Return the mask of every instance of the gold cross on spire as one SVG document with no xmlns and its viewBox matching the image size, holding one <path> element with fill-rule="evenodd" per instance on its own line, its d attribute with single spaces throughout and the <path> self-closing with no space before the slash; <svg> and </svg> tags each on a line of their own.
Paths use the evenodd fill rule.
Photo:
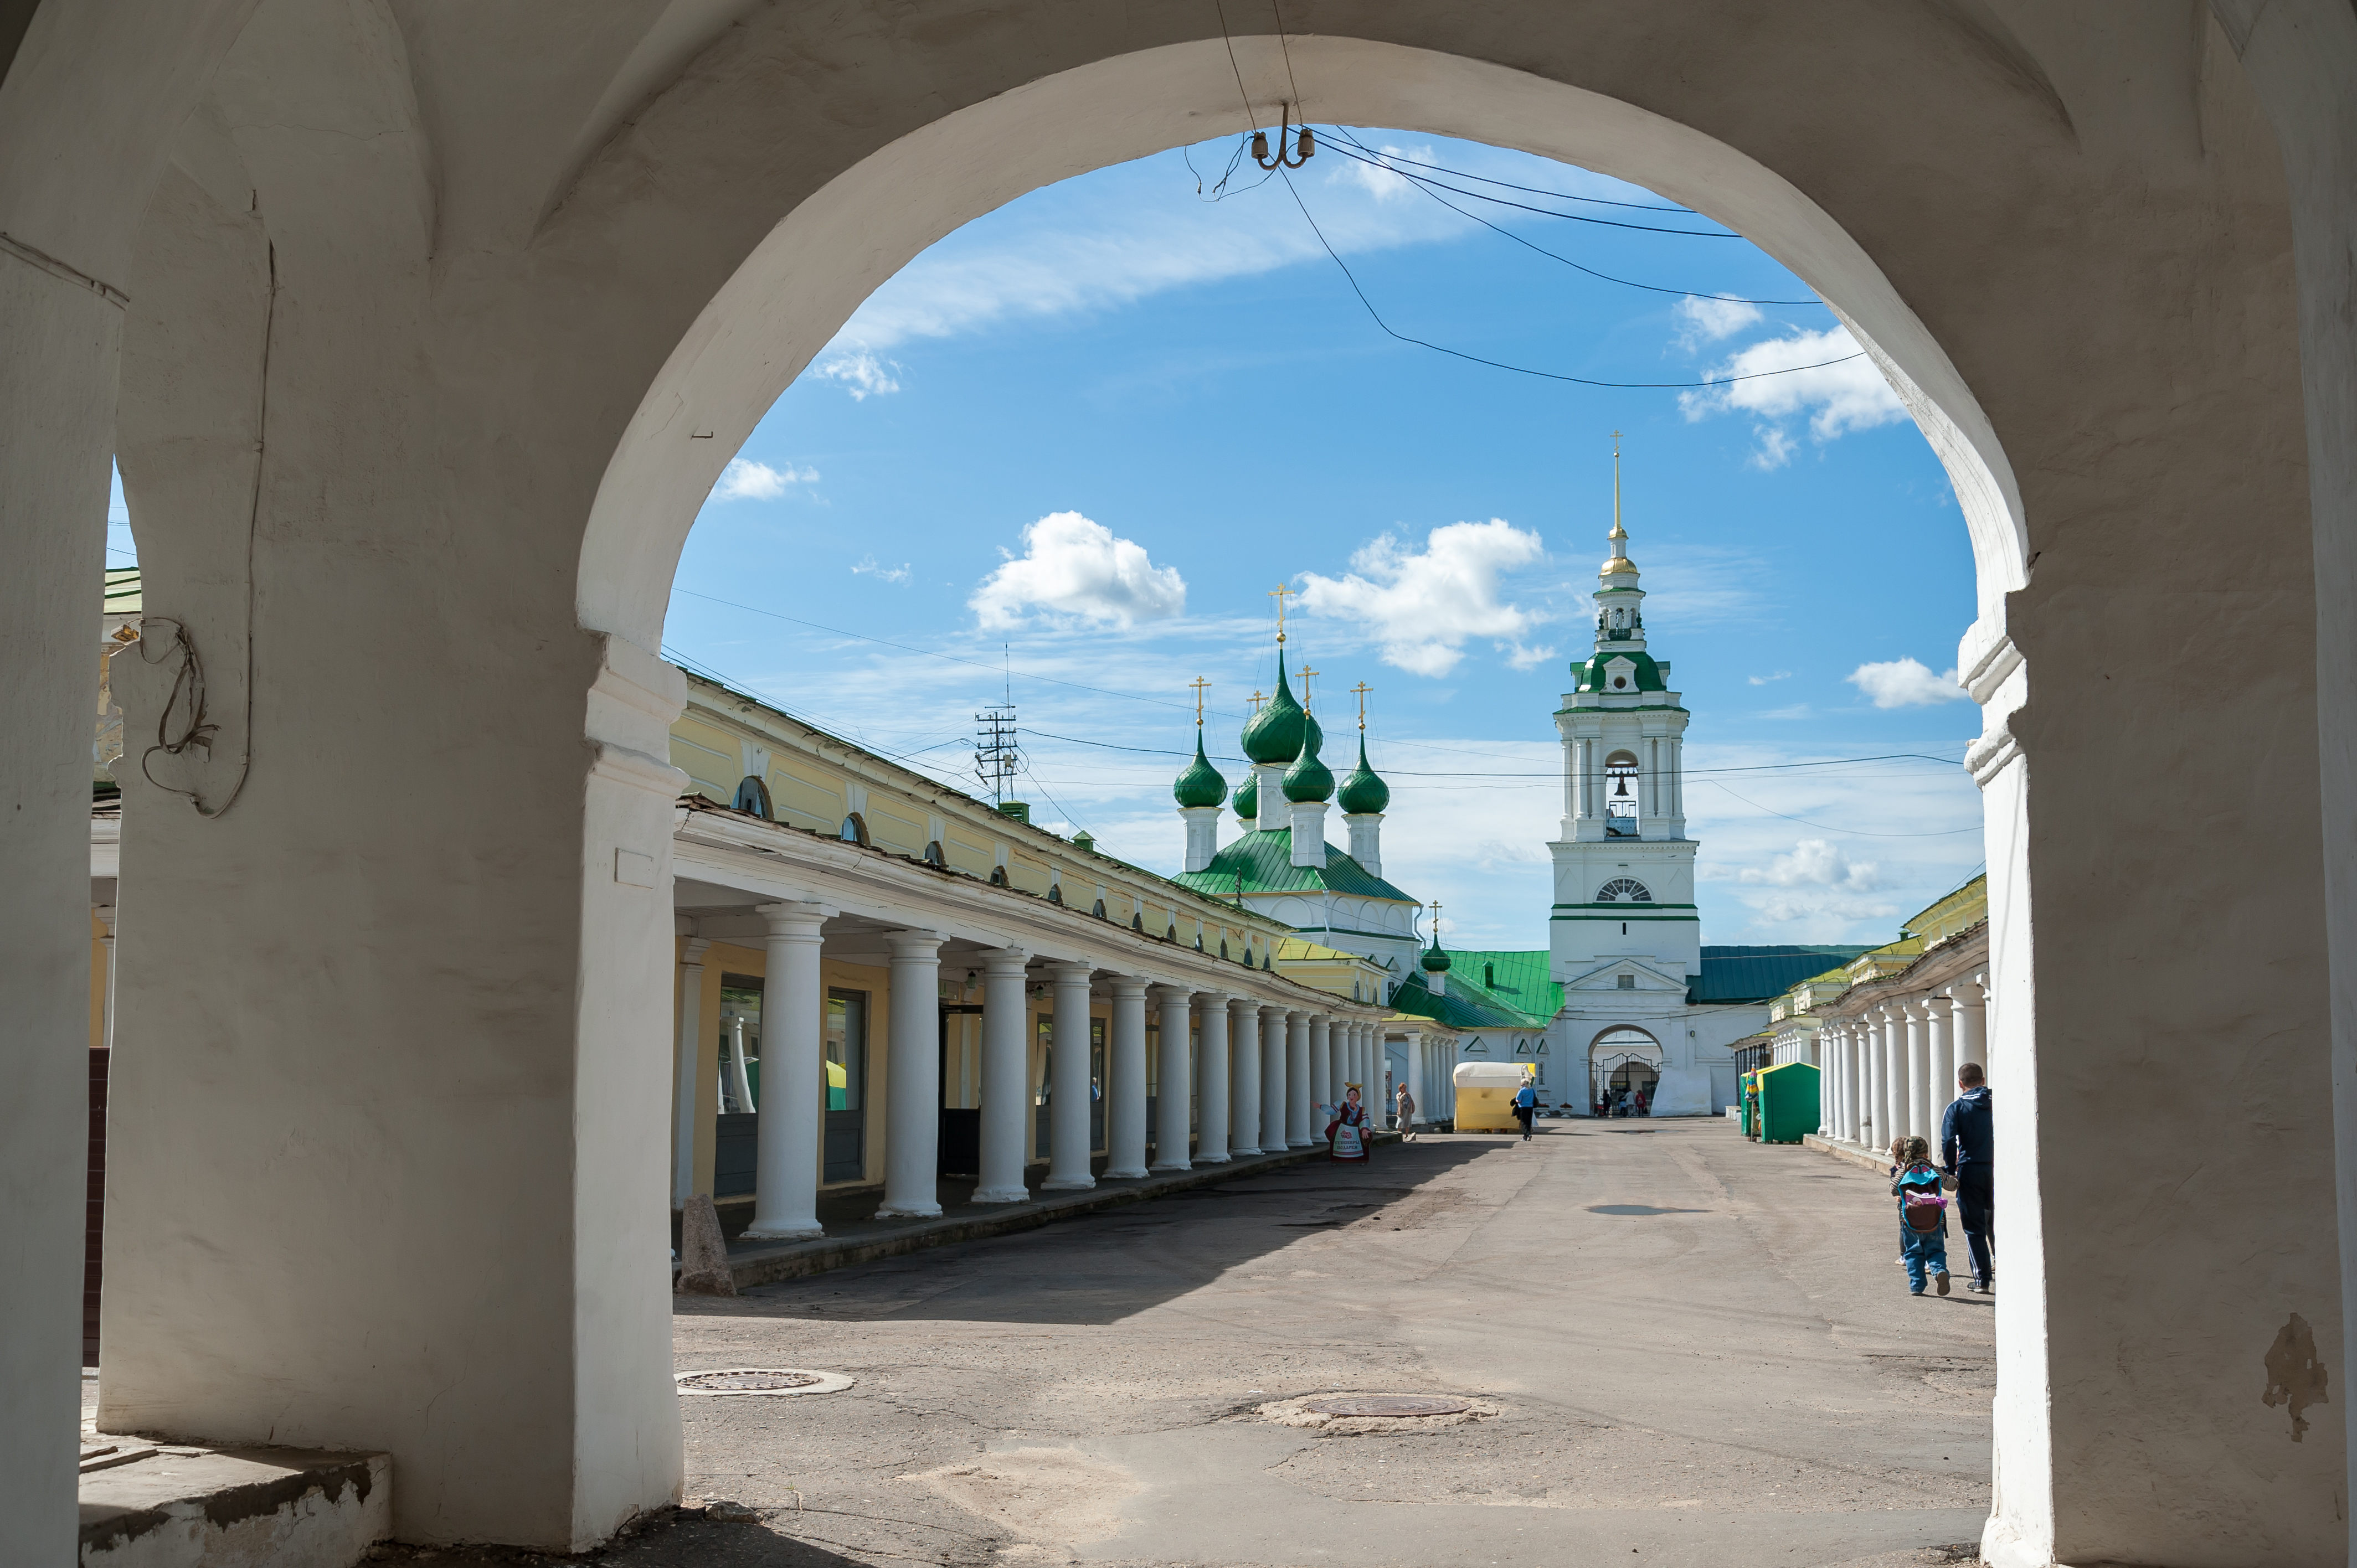
<svg viewBox="0 0 2357 1568">
<path fill-rule="evenodd" d="M 1358 727 L 1362 733 L 1365 728 L 1366 694 L 1373 689 L 1362 681 L 1358 685 L 1351 689 L 1352 693 L 1357 696 L 1359 711 L 1358 719 Z"/>
<path fill-rule="evenodd" d="M 1265 700 L 1264 693 L 1256 689 L 1252 694 L 1249 700 L 1250 705 L 1254 713 L 1257 714 Z"/>
<path fill-rule="evenodd" d="M 1613 456 L 1613 525 L 1609 538 L 1615 542 L 1625 541 L 1627 536 L 1621 520 L 1620 452 L 1621 433 L 1616 429 L 1611 435 L 1614 441 Z M 1625 549 L 1617 542 L 1612 553 L 1616 559 L 1625 555 Z"/>
<path fill-rule="evenodd" d="M 1297 590 L 1293 590 L 1286 584 L 1281 583 L 1269 596 L 1277 600 L 1277 641 L 1281 646 L 1286 641 L 1285 620 L 1286 597 L 1299 594 Z"/>
<path fill-rule="evenodd" d="M 1440 912 L 1442 906 L 1439 901 L 1434 901 L 1429 906 L 1432 917 L 1432 942 L 1435 947 L 1438 946 L 1440 929 Z"/>
<path fill-rule="evenodd" d="M 1197 722 L 1200 730 L 1204 725 L 1204 693 L 1210 684 L 1206 679 L 1199 677 L 1189 684 L 1196 694 Z"/>
<path fill-rule="evenodd" d="M 1312 678 L 1321 673 L 1305 664 L 1298 672 L 1302 682 L 1302 703 L 1305 712 L 1308 710 L 1312 702 L 1310 682 Z"/>
</svg>

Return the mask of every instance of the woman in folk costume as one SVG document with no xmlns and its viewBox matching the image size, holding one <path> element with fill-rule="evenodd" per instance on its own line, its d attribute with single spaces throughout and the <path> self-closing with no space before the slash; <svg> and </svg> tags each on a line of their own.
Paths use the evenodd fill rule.
<svg viewBox="0 0 2357 1568">
<path fill-rule="evenodd" d="M 1335 1117 L 1327 1129 L 1330 1158 L 1336 1162 L 1367 1162 L 1370 1156 L 1370 1144 L 1367 1135 L 1370 1117 L 1361 1101 L 1360 1086 L 1348 1085 L 1345 1102 L 1337 1108 Z"/>
</svg>

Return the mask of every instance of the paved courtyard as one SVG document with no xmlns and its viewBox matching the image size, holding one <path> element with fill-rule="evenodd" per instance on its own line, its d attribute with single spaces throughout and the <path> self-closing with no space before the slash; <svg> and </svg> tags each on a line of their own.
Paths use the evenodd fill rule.
<svg viewBox="0 0 2357 1568">
<path fill-rule="evenodd" d="M 1873 1174 L 1801 1148 L 1749 1146 L 1725 1122 L 1547 1122 L 1534 1144 L 1473 1135 L 1384 1149 L 1370 1169 L 1312 1165 L 1004 1237 L 760 1288 L 737 1301 L 682 1300 L 675 1327 L 680 1369 L 789 1367 L 842 1371 L 857 1380 L 845 1393 L 685 1401 L 689 1498 L 744 1504 L 756 1523 L 683 1518 L 616 1551 L 619 1562 L 781 1567 L 846 1563 L 1226 1564 L 1942 1563 L 1969 1558 L 1987 1507 L 1993 1316 L 1986 1297 L 1907 1295 L 1886 1190 Z M 1268 1402 L 1333 1391 L 1469 1394 L 1496 1414 L 1425 1430 L 1336 1436 L 1257 1414 Z"/>
</svg>

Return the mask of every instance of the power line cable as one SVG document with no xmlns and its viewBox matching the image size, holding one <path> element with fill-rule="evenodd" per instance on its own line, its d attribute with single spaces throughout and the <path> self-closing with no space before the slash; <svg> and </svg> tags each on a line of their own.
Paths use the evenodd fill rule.
<svg viewBox="0 0 2357 1568">
<path fill-rule="evenodd" d="M 1551 218 L 1630 231 L 1683 237 L 1741 240 L 1744 236 L 1731 231 L 1696 231 L 1634 223 L 1581 214 L 1562 212 L 1472 190 L 1467 190 L 1425 176 L 1410 174 L 1378 161 L 1383 155 L 1368 157 L 1344 145 L 1337 149 L 1354 160 L 1382 169 L 1400 178 L 1448 190 L 1455 194 Z"/>
<path fill-rule="evenodd" d="M 1355 135 L 1357 128 L 1336 124 L 1333 129 L 1361 149 L 1392 160 L 1480 183 L 1564 200 L 1645 210 L 1706 216 L 1681 204 L 1649 204 L 1577 195 L 1521 185 L 1409 157 L 1384 150 L 1370 148 Z"/>
<path fill-rule="evenodd" d="M 1849 835 L 1885 839 L 1951 836 L 1970 832 L 1983 832 L 1984 827 L 1978 825 L 1963 829 L 1900 833 L 1879 832 L 1833 826 L 1777 811 L 1749 800 L 1715 779 L 1700 780 L 1763 813 L 1824 831 Z"/>
<path fill-rule="evenodd" d="M 1614 276 L 1559 254 L 1477 214 L 1450 202 L 1417 177 L 1394 169 L 1389 171 L 1412 183 L 1415 188 L 1445 208 L 1545 257 L 1599 280 L 1648 292 L 1749 305 L 1786 306 L 1824 306 L 1823 299 L 1768 299 L 1667 287 Z M 1345 145 L 1342 153 L 1372 166 L 1386 166 L 1353 153 Z"/>
<path fill-rule="evenodd" d="M 1324 249 L 1345 277 L 1364 309 L 1383 332 L 1397 340 L 1473 363 L 1541 379 L 1610 390 L 1695 390 L 1830 367 L 1865 357 L 1863 351 L 1824 361 L 1696 381 L 1663 382 L 1620 382 L 1569 375 L 1506 363 L 1450 348 L 1397 331 L 1385 321 L 1309 212 L 1288 173 L 1284 176 L 1287 189 Z"/>
</svg>

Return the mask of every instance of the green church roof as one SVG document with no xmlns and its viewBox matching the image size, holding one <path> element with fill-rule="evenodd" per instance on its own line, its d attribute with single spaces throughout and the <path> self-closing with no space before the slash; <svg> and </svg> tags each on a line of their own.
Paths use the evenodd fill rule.
<svg viewBox="0 0 2357 1568">
<path fill-rule="evenodd" d="M 1326 892 L 1405 903 L 1417 902 L 1401 889 L 1373 875 L 1345 853 L 1328 844 L 1325 868 L 1291 865 L 1292 836 L 1289 829 L 1247 832 L 1222 849 L 1204 871 L 1181 874 L 1172 879 L 1189 890 L 1213 897 L 1232 898 L 1241 891 L 1244 895 Z"/>
<path fill-rule="evenodd" d="M 1342 812 L 1351 815 L 1381 813 L 1387 810 L 1390 795 L 1388 786 L 1371 768 L 1367 760 L 1364 734 L 1361 730 L 1359 739 L 1359 755 L 1357 767 L 1342 783 L 1337 800 Z"/>
<path fill-rule="evenodd" d="M 1257 795 L 1258 780 L 1257 774 L 1248 774 L 1245 782 L 1236 790 L 1233 800 L 1233 809 L 1240 821 L 1255 821 L 1257 817 Z"/>
<path fill-rule="evenodd" d="M 1610 661 L 1626 658 L 1635 666 L 1631 687 L 1620 690 L 1641 692 L 1666 692 L 1667 686 L 1657 663 L 1647 652 L 1636 650 L 1609 648 L 1598 650 L 1586 663 L 1571 666 L 1578 677 L 1577 690 L 1581 693 L 1611 693 L 1611 674 L 1606 668 Z"/>
<path fill-rule="evenodd" d="M 1292 763 L 1302 748 L 1305 713 L 1289 690 L 1284 661 L 1284 650 L 1278 649 L 1276 694 L 1247 722 L 1240 736 L 1243 748 L 1249 760 L 1260 764 Z"/>
<path fill-rule="evenodd" d="M 1320 802 L 1329 800 L 1335 790 L 1334 776 L 1318 757 L 1323 739 L 1322 730 L 1313 715 L 1304 711 L 1301 747 L 1297 757 L 1283 777 L 1283 793 L 1290 802 Z"/>
<path fill-rule="evenodd" d="M 1205 752 L 1202 732 L 1199 725 L 1197 751 L 1191 763 L 1176 779 L 1173 786 L 1174 798 L 1180 808 L 1217 807 L 1227 798 L 1227 786 L 1224 779 L 1209 761 Z"/>
<path fill-rule="evenodd" d="M 1445 993 L 1437 995 L 1430 990 L 1422 972 L 1411 972 L 1394 990 L 1390 1003 L 1395 1013 L 1429 1018 L 1457 1030 L 1501 1029 L 1542 1033 L 1552 1020 L 1552 1015 L 1542 1015 L 1487 990 L 1453 970 L 1446 982 Z"/>
</svg>

